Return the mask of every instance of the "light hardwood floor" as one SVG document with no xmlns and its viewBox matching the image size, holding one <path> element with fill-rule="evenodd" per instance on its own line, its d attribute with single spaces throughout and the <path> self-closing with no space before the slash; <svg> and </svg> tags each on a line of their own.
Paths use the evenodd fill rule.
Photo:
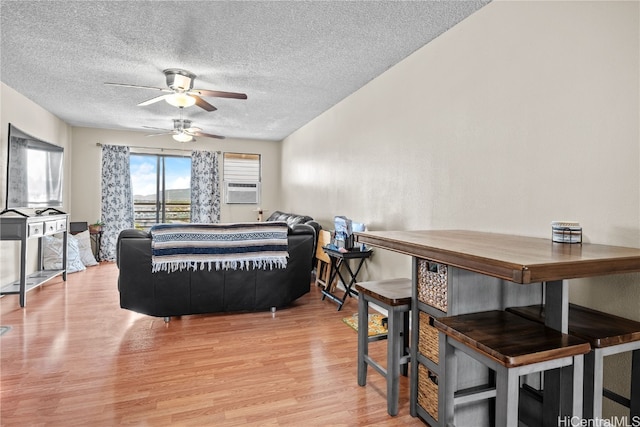
<svg viewBox="0 0 640 427">
<path fill-rule="evenodd" d="M 356 333 L 342 322 L 342 318 L 357 312 L 357 300 L 350 298 L 339 313 L 334 302 L 321 300 L 320 290 L 311 284 L 311 291 L 292 306 L 272 314 L 268 312 L 189 316 L 174 318 L 167 325 L 160 319 L 134 313 L 119 307 L 117 287 L 117 268 L 114 263 L 102 263 L 83 272 L 69 274 L 66 284 L 59 278 L 27 294 L 27 306 L 21 309 L 16 295 L 0 297 L 0 325 L 12 327 L 0 340 L 1 368 L 1 426 L 87 425 L 96 426 L 130 425 L 135 426 L 281 426 L 285 425 L 306 426 L 372 426 L 425 425 L 422 421 L 409 415 L 408 380 L 402 377 L 399 415 L 391 418 L 386 411 L 385 380 L 370 368 L 367 387 L 358 387 L 356 377 Z M 384 342 L 372 343 L 371 354 L 384 361 Z"/>
</svg>

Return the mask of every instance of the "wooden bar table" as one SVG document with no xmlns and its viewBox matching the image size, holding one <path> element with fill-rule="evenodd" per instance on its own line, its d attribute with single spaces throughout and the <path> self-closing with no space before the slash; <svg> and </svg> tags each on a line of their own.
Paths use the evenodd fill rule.
<svg viewBox="0 0 640 427">
<path fill-rule="evenodd" d="M 437 377 L 444 371 L 444 360 L 439 360 L 438 354 L 443 352 L 443 340 L 434 337 L 433 327 L 429 325 L 429 318 L 545 302 L 546 325 L 566 333 L 568 328 L 568 279 L 627 273 L 640 272 L 640 249 L 587 243 L 576 244 L 554 243 L 549 239 L 462 230 L 426 230 L 422 231 L 387 231 L 356 233 L 356 240 L 367 245 L 406 254 L 413 258 L 413 269 L 411 358 L 411 377 L 411 415 L 418 415 L 433 426 L 441 424 L 438 420 L 443 408 L 442 396 L 436 384 L 445 379 Z M 566 371 L 556 371 L 545 374 L 545 396 L 542 408 L 528 408 L 534 417 L 542 411 L 543 416 L 542 425 L 557 425 L 559 416 L 569 414 L 570 398 L 564 385 L 569 381 Z M 475 425 L 491 415 L 487 408 L 469 408 L 466 416 Z M 457 378 L 463 377 L 472 383 L 479 380 L 471 367 Z"/>
</svg>

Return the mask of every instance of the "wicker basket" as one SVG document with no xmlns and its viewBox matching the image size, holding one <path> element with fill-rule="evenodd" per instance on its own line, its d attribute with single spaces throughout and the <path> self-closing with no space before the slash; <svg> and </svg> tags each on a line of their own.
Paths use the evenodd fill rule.
<svg viewBox="0 0 640 427">
<path fill-rule="evenodd" d="M 432 361 L 437 364 L 439 363 L 439 334 L 437 329 L 430 324 L 431 316 L 423 312 L 419 312 L 419 334 L 418 349 L 420 353 L 428 358 Z"/>
<path fill-rule="evenodd" d="M 422 259 L 418 259 L 418 272 L 417 285 L 418 299 L 422 302 L 447 313 L 448 305 L 447 291 L 448 289 L 448 280 L 447 265 L 432 262 Z"/>
<path fill-rule="evenodd" d="M 434 420 L 438 421 L 438 379 L 437 375 L 430 371 L 424 366 L 424 365 L 420 364 L 418 366 L 418 403 Z"/>
</svg>

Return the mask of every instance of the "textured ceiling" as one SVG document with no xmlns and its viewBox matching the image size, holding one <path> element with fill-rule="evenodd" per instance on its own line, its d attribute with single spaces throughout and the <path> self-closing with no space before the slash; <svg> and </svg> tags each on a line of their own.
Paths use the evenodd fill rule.
<svg viewBox="0 0 640 427">
<path fill-rule="evenodd" d="M 146 89 L 106 86 L 105 81 L 165 88 L 166 84 L 162 69 L 183 68 L 196 74 L 194 88 L 247 93 L 248 100 L 204 98 L 219 109 L 210 113 L 195 106 L 184 109 L 184 116 L 206 132 L 238 138 L 281 140 L 486 4 L 489 0 L 475 1 L 451 0 L 443 1 L 50 1 L 13 1 L 1 0 L 0 80 L 71 125 L 97 128 L 139 130 L 146 126 L 171 129 L 180 111 L 163 101 L 144 107 L 136 105 L 162 93 Z"/>
</svg>

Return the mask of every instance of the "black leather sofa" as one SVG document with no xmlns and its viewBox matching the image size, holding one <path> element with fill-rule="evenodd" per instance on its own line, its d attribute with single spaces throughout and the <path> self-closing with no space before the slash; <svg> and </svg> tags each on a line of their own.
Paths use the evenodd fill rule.
<svg viewBox="0 0 640 427">
<path fill-rule="evenodd" d="M 286 222 L 290 228 L 298 224 L 306 224 L 311 226 L 317 231 L 321 228 L 319 223 L 309 216 L 296 214 L 292 213 L 287 213 L 280 211 L 274 211 L 265 221 L 279 221 Z"/>
<path fill-rule="evenodd" d="M 121 308 L 153 316 L 164 317 L 166 322 L 172 316 L 207 313 L 226 312 L 258 311 L 287 306 L 296 299 L 310 291 L 311 275 L 311 261 L 314 249 L 315 231 L 311 225 L 298 224 L 288 229 L 288 257 L 286 269 L 263 270 L 259 269 L 237 270 L 185 270 L 168 273 L 164 271 L 152 273 L 151 233 L 134 229 L 123 230 L 118 236 L 116 261 L 119 269 L 118 285 Z"/>
<path fill-rule="evenodd" d="M 319 223 L 309 216 L 305 215 L 301 215 L 293 213 L 288 213 L 276 210 L 265 221 L 277 221 L 286 222 L 289 227 L 292 227 L 299 224 L 304 224 L 309 225 L 313 227 L 315 231 L 314 243 L 313 245 L 314 251 L 312 255 L 312 262 L 315 255 L 315 250 L 317 243 L 317 237 L 319 232 L 322 228 Z M 314 261 L 312 265 L 316 265 Z"/>
</svg>

